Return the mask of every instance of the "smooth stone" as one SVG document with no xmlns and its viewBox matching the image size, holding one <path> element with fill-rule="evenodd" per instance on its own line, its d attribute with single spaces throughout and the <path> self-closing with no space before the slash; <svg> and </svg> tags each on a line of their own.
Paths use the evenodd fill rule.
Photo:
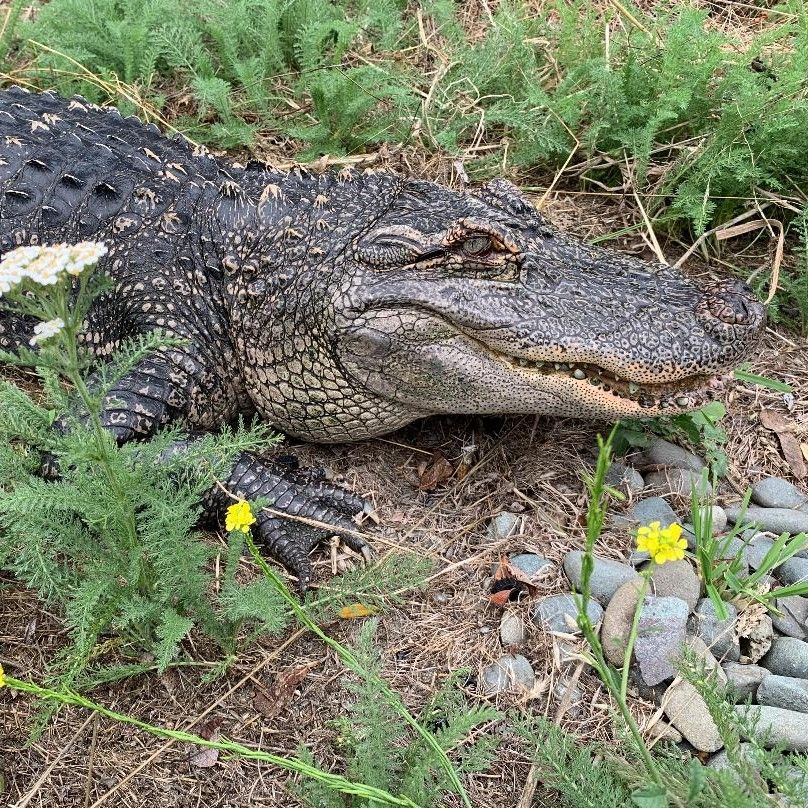
<svg viewBox="0 0 808 808">
<path fill-rule="evenodd" d="M 485 692 L 490 695 L 496 694 L 516 688 L 531 691 L 535 683 L 535 674 L 529 662 L 523 655 L 503 655 L 499 660 L 484 669 L 482 674 Z"/>
<path fill-rule="evenodd" d="M 701 591 L 701 582 L 691 563 L 685 559 L 670 561 L 656 567 L 651 578 L 651 592 L 658 597 L 678 597 L 687 603 L 689 611 L 693 611 L 698 603 Z"/>
<path fill-rule="evenodd" d="M 525 626 L 521 616 L 512 611 L 506 611 L 502 616 L 500 624 L 500 639 L 503 646 L 506 647 L 520 645 L 525 641 Z"/>
<path fill-rule="evenodd" d="M 645 482 L 642 476 L 636 469 L 618 462 L 612 462 L 606 474 L 605 480 L 606 484 L 615 488 L 626 490 L 636 495 L 640 494 L 643 490 L 645 486 Z"/>
<path fill-rule="evenodd" d="M 772 674 L 762 680 L 757 692 L 757 702 L 760 704 L 808 713 L 808 680 Z"/>
<path fill-rule="evenodd" d="M 622 666 L 641 584 L 641 579 L 635 579 L 622 585 L 610 600 L 606 608 L 601 629 L 601 639 L 606 657 L 614 665 L 618 667 Z M 687 602 L 689 612 L 693 610 L 699 599 L 701 583 L 692 566 L 687 560 L 683 559 L 658 565 L 651 578 L 650 594 L 659 597 L 675 597 Z"/>
<path fill-rule="evenodd" d="M 645 499 L 637 501 L 629 510 L 628 515 L 632 524 L 647 525 L 655 521 L 659 521 L 663 529 L 671 524 L 678 522 L 679 518 L 668 502 L 661 497 L 650 497 Z"/>
<path fill-rule="evenodd" d="M 752 570 L 756 570 L 760 568 L 766 555 L 773 545 L 774 541 L 767 533 L 755 533 L 748 541 L 743 551 L 745 559 Z"/>
<path fill-rule="evenodd" d="M 801 596 L 789 596 L 776 599 L 775 606 L 783 614 L 779 615 L 772 614 L 772 620 L 774 627 L 782 634 L 799 639 L 805 639 L 808 634 L 808 598 Z"/>
<path fill-rule="evenodd" d="M 506 511 L 502 511 L 494 516 L 490 521 L 488 527 L 488 536 L 489 540 L 494 541 L 509 537 L 515 533 L 519 518 L 516 514 Z"/>
<path fill-rule="evenodd" d="M 710 768 L 714 770 L 727 772 L 737 784 L 743 788 L 743 778 L 738 772 L 736 768 L 731 762 L 726 750 L 722 750 L 711 756 L 706 765 Z M 748 766 L 752 768 L 756 776 L 756 780 L 761 781 L 760 769 L 756 762 L 757 758 L 754 752 L 754 745 L 748 742 L 743 742 L 739 744 L 738 751 Z"/>
<path fill-rule="evenodd" d="M 536 603 L 532 618 L 536 624 L 548 631 L 572 634 L 578 632 L 577 623 L 577 609 L 575 600 L 571 594 L 560 594 L 540 598 Z M 597 601 L 590 599 L 588 604 L 587 613 L 593 626 L 600 622 L 603 615 L 603 609 Z"/>
<path fill-rule="evenodd" d="M 601 604 L 606 604 L 620 587 L 627 581 L 639 578 L 638 573 L 629 565 L 610 559 L 595 556 L 593 560 L 593 567 L 590 582 L 591 596 Z M 568 578 L 576 589 L 580 590 L 583 552 L 577 550 L 566 553 L 563 562 L 563 568 Z"/>
<path fill-rule="evenodd" d="M 804 583 L 808 584 L 808 558 L 792 557 L 777 568 L 776 576 L 780 582 L 786 585 L 790 585 L 798 583 Z"/>
<path fill-rule="evenodd" d="M 713 535 L 717 535 L 724 532 L 728 523 L 728 518 L 726 512 L 722 507 L 715 505 L 709 507 L 712 513 L 712 525 Z"/>
<path fill-rule="evenodd" d="M 744 522 L 754 524 L 762 531 L 767 531 L 780 535 L 784 532 L 793 535 L 803 532 L 808 532 L 808 513 L 793 509 L 773 508 L 765 508 L 757 506 L 749 506 L 744 517 Z M 734 523 L 740 518 L 741 510 L 739 503 L 725 506 L 725 510 L 730 521 Z"/>
<path fill-rule="evenodd" d="M 727 662 L 722 665 L 728 683 L 732 688 L 732 692 L 738 701 L 744 701 L 751 696 L 754 699 L 761 681 L 771 674 L 767 669 L 755 664 L 744 664 L 737 662 Z"/>
<path fill-rule="evenodd" d="M 637 465 L 658 466 L 669 466 L 699 472 L 705 467 L 705 463 L 701 458 L 686 450 L 661 438 L 655 438 L 639 456 L 637 460 Z"/>
<path fill-rule="evenodd" d="M 723 742 L 706 704 L 693 685 L 685 680 L 680 680 L 669 686 L 663 700 L 663 710 L 669 721 L 684 737 L 692 745 L 701 752 L 716 752 L 723 746 Z M 704 643 L 696 637 L 688 637 L 687 645 L 702 659 L 706 670 L 712 672 L 722 684 L 726 681 L 724 673 Z"/>
<path fill-rule="evenodd" d="M 702 490 L 701 473 L 686 469 L 672 467 L 647 474 L 645 478 L 646 485 L 663 491 L 668 494 L 689 498 L 694 488 L 698 497 L 702 494 L 708 497 L 712 495 L 712 486 L 708 480 Z"/>
<path fill-rule="evenodd" d="M 617 667 L 622 667 L 641 585 L 641 578 L 627 582 L 618 589 L 610 600 L 605 610 L 601 630 L 601 641 L 605 655 L 610 662 Z"/>
<path fill-rule="evenodd" d="M 735 709 L 739 716 L 747 722 L 757 717 L 757 721 L 753 729 L 756 740 L 768 747 L 782 745 L 787 749 L 798 751 L 808 751 L 808 722 L 804 713 L 771 706 L 743 705 L 736 705 Z"/>
<path fill-rule="evenodd" d="M 685 639 L 689 608 L 687 602 L 675 597 L 647 597 L 640 614 L 634 652 L 643 679 L 647 685 L 653 686 L 674 677 L 677 672 L 675 663 L 681 655 L 681 648 Z"/>
<path fill-rule="evenodd" d="M 738 661 L 740 657 L 740 648 L 738 640 L 734 632 L 734 628 L 737 618 L 737 609 L 730 603 L 726 604 L 728 616 L 725 620 L 720 620 L 716 615 L 715 607 L 709 598 L 704 598 L 699 602 L 691 619 L 690 630 L 704 641 L 716 658 L 726 661 Z"/>
<path fill-rule="evenodd" d="M 784 676 L 808 679 L 808 643 L 792 637 L 780 637 L 775 639 L 770 650 L 762 660 L 760 664 L 774 674 Z"/>
<path fill-rule="evenodd" d="M 509 563 L 518 569 L 531 579 L 536 578 L 550 571 L 553 566 L 553 562 L 546 558 L 540 555 L 532 553 L 523 553 L 513 555 L 509 557 Z"/>
<path fill-rule="evenodd" d="M 752 499 L 756 504 L 767 508 L 796 509 L 808 503 L 808 496 L 787 480 L 774 477 L 769 477 L 760 480 L 752 486 Z"/>
</svg>

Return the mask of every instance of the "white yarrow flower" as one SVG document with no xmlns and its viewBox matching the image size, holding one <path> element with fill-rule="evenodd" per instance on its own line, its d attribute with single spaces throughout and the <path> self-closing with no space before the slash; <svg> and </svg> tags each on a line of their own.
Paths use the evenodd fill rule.
<svg viewBox="0 0 808 808">
<path fill-rule="evenodd" d="M 78 276 L 88 267 L 95 264 L 108 250 L 103 242 L 84 241 L 75 245 L 59 244 L 44 246 L 25 246 L 17 248 L 7 253 L 0 262 L 0 295 L 6 294 L 24 279 L 29 279 L 35 283 L 47 286 L 58 282 L 63 273 Z"/>
<path fill-rule="evenodd" d="M 30 345 L 35 346 L 44 342 L 57 334 L 64 328 L 65 324 L 61 318 L 55 318 L 55 319 L 38 323 L 34 328 L 34 335 L 29 341 Z"/>
<path fill-rule="evenodd" d="M 108 251 L 106 246 L 103 242 L 85 241 L 72 246 L 70 249 L 70 257 L 69 264 L 66 271 L 70 274 L 76 276 L 80 274 L 87 267 L 96 264 Z"/>
</svg>

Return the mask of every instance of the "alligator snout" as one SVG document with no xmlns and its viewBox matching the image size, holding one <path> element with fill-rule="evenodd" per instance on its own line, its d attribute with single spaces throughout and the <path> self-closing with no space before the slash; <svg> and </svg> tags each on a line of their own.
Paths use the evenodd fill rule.
<svg viewBox="0 0 808 808">
<path fill-rule="evenodd" d="M 756 298 L 748 285 L 738 280 L 729 280 L 715 285 L 705 290 L 705 297 L 696 305 L 696 314 L 703 327 L 716 339 L 723 344 L 738 340 L 746 340 L 758 332 L 765 318 L 765 308 Z"/>
</svg>

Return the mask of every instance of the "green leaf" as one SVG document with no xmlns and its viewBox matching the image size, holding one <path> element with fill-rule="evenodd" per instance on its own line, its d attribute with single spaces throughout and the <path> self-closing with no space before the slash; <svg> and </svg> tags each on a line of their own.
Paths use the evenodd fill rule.
<svg viewBox="0 0 808 808">
<path fill-rule="evenodd" d="M 751 384 L 753 384 L 767 388 L 777 392 L 788 393 L 793 392 L 793 388 L 789 385 L 781 381 L 758 375 L 742 370 L 736 370 L 733 375 L 735 379 Z"/>
<path fill-rule="evenodd" d="M 696 759 L 691 759 L 689 767 L 689 777 L 688 788 L 687 805 L 695 804 L 695 801 L 703 790 L 706 780 L 706 771 L 704 766 Z"/>
<path fill-rule="evenodd" d="M 635 790 L 631 795 L 632 802 L 640 808 L 668 808 L 669 803 L 666 790 L 660 786 L 654 784 Z"/>
</svg>

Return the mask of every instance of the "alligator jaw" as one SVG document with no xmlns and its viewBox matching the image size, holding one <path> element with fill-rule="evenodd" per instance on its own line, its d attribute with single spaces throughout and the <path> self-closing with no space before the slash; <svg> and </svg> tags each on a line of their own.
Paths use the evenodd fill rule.
<svg viewBox="0 0 808 808">
<path fill-rule="evenodd" d="M 633 381 L 595 364 L 551 361 L 536 361 L 491 351 L 499 361 L 507 364 L 511 372 L 539 380 L 549 377 L 566 381 L 579 390 L 581 399 L 597 400 L 604 408 L 625 412 L 626 416 L 646 417 L 664 414 L 669 415 L 698 409 L 714 399 L 723 389 L 731 374 L 706 375 L 698 374 L 667 382 L 658 383 Z"/>
</svg>

